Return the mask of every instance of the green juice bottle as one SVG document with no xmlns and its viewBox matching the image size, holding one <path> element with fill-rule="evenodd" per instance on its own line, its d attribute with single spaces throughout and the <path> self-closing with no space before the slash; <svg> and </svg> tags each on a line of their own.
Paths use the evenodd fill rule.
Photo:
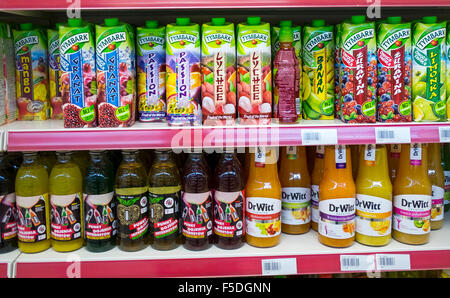
<svg viewBox="0 0 450 298">
<path fill-rule="evenodd" d="M 19 250 L 25 253 L 35 253 L 43 251 L 47 249 L 51 246 L 50 235 L 50 216 L 48 190 L 48 175 L 47 171 L 40 161 L 39 156 L 37 152 L 24 152 L 23 157 L 23 162 L 19 168 L 15 179 L 16 201 L 18 216 L 18 244 Z"/>
<path fill-rule="evenodd" d="M 73 159 L 73 152 L 67 151 L 56 151 L 57 162 L 52 169 L 49 179 L 49 186 L 51 210 L 51 230 L 52 246 L 55 251 L 64 252 L 73 251 L 82 247 L 84 242 L 83 236 L 84 232 L 83 213 L 82 186 L 82 177 L 80 169 Z"/>
</svg>

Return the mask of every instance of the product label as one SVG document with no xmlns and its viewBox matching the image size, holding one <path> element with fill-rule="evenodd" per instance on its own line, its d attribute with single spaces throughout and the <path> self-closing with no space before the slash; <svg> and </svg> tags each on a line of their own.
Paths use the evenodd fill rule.
<svg viewBox="0 0 450 298">
<path fill-rule="evenodd" d="M 97 195 L 91 195 L 83 194 L 84 201 L 85 231 L 85 238 L 92 240 L 100 240 L 109 239 L 117 234 L 118 221 L 116 215 L 116 202 L 114 199 L 114 192 Z"/>
<path fill-rule="evenodd" d="M 443 209 L 444 205 L 444 196 L 445 192 L 443 188 L 435 185 L 432 185 L 432 192 L 431 221 L 438 221 L 443 219 L 444 217 L 444 213 Z"/>
<path fill-rule="evenodd" d="M 311 214 L 311 220 L 314 222 L 318 223 L 319 221 L 319 185 L 311 185 L 311 203 L 312 207 Z"/>
<path fill-rule="evenodd" d="M 119 222 L 119 237 L 125 239 L 129 239 L 134 240 L 138 239 L 142 237 L 146 234 L 149 225 L 147 216 L 148 208 L 148 203 L 147 192 L 137 195 L 116 195 L 118 203 L 117 208 L 117 215 Z"/>
<path fill-rule="evenodd" d="M 181 192 L 179 192 L 168 194 L 158 194 L 150 193 L 150 219 L 151 223 L 150 230 L 155 239 L 163 238 L 173 234 L 178 234 L 179 230 L 179 215 Z"/>
<path fill-rule="evenodd" d="M 346 149 L 345 145 L 336 145 L 335 148 L 335 157 L 336 169 L 342 169 L 346 168 Z"/>
<path fill-rule="evenodd" d="M 182 232 L 183 236 L 189 238 L 202 239 L 212 235 L 213 230 L 212 207 L 212 196 L 210 192 L 203 193 L 183 193 L 182 196 Z"/>
<path fill-rule="evenodd" d="M 445 196 L 444 194 L 445 198 L 444 205 L 450 204 L 450 171 L 444 171 L 444 175 L 445 179 L 444 184 Z"/>
<path fill-rule="evenodd" d="M 393 228 L 396 230 L 407 234 L 422 235 L 426 234 L 430 232 L 431 201 L 431 196 L 425 195 L 400 195 L 394 196 L 393 207 L 394 214 L 393 219 Z"/>
<path fill-rule="evenodd" d="M 326 237 L 336 239 L 346 239 L 355 236 L 355 198 L 341 198 L 339 199 L 328 199 L 319 201 L 319 233 Z"/>
<path fill-rule="evenodd" d="M 366 146 L 365 144 L 364 155 L 364 161 L 366 165 L 370 166 L 374 166 L 375 164 L 376 146 L 373 144 L 367 144 Z"/>
<path fill-rule="evenodd" d="M 45 211 L 46 199 L 48 198 L 48 194 L 42 194 L 44 195 L 30 197 L 16 196 L 16 202 L 19 220 L 18 225 L 18 237 L 19 241 L 31 243 L 49 239 L 48 231 L 46 225 L 46 209 Z"/>
<path fill-rule="evenodd" d="M 274 237 L 280 235 L 281 231 L 281 200 L 271 198 L 255 197 L 248 197 L 246 204 L 246 233 L 252 236 L 262 238 Z"/>
<path fill-rule="evenodd" d="M 77 193 L 76 194 L 64 195 L 50 195 L 51 211 L 51 236 L 53 240 L 64 241 L 74 240 L 82 237 L 81 228 L 81 194 Z"/>
<path fill-rule="evenodd" d="M 318 158 L 324 158 L 324 154 L 325 150 L 323 145 L 318 145 L 320 146 L 316 146 L 316 155 L 314 155 Z"/>
<path fill-rule="evenodd" d="M 385 236 L 391 233 L 392 204 L 392 202 L 386 199 L 369 195 L 357 194 L 355 202 L 356 208 L 356 232 L 363 235 L 372 236 Z"/>
<path fill-rule="evenodd" d="M 9 194 L 0 196 L 0 233 L 1 231 L 0 243 L 6 240 L 11 239 L 17 236 L 17 216 L 15 207 L 16 201 L 16 197 L 14 193 Z"/>
<path fill-rule="evenodd" d="M 397 144 L 391 144 L 390 151 L 390 156 L 393 158 L 398 158 L 400 157 L 401 149 L 401 145 Z"/>
<path fill-rule="evenodd" d="M 235 192 L 228 192 L 214 191 L 214 233 L 221 237 L 234 237 L 241 236 L 245 234 L 244 224 L 245 220 L 244 216 L 245 212 L 245 206 L 244 202 L 245 198 L 243 191 Z"/>
<path fill-rule="evenodd" d="M 283 187 L 282 190 L 282 208 L 281 215 L 282 223 L 292 225 L 299 225 L 308 223 L 311 219 L 311 188 L 293 187 Z"/>
<path fill-rule="evenodd" d="M 412 143 L 410 147 L 410 165 L 421 165 L 422 163 L 422 148 L 420 143 Z"/>
<path fill-rule="evenodd" d="M 266 158 L 266 152 L 265 147 L 256 147 L 255 150 L 255 167 L 265 168 Z"/>
<path fill-rule="evenodd" d="M 297 158 L 296 151 L 297 151 L 297 147 L 295 146 L 287 146 L 286 149 L 286 153 L 287 159 L 294 160 L 298 159 Z"/>
</svg>

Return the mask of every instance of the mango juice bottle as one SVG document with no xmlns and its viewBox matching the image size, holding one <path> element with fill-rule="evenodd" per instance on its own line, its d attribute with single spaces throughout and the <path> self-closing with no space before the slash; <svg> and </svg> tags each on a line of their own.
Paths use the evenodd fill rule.
<svg viewBox="0 0 450 298">
<path fill-rule="evenodd" d="M 47 171 L 40 161 L 37 152 L 24 152 L 23 162 L 18 171 L 15 182 L 16 196 L 16 202 L 19 221 L 18 222 L 18 246 L 20 251 L 26 253 L 35 253 L 43 251 L 47 249 L 51 246 L 50 235 L 50 215 L 48 190 L 48 175 Z"/>
<path fill-rule="evenodd" d="M 397 176 L 394 182 L 393 195 L 393 231 L 392 235 L 394 239 L 407 244 L 424 244 L 429 241 L 430 229 L 431 205 L 431 199 L 432 189 L 428 174 L 427 147 L 419 143 L 403 144 L 401 152 L 399 168 Z"/>
<path fill-rule="evenodd" d="M 279 244 L 281 237 L 281 185 L 278 177 L 276 148 L 270 147 L 257 147 L 251 156 L 248 181 L 246 187 L 246 240 L 248 244 L 258 247 L 271 247 Z"/>
<path fill-rule="evenodd" d="M 439 143 L 431 143 L 427 145 L 428 147 L 428 176 L 432 185 L 431 218 L 431 229 L 434 230 L 442 228 L 444 217 L 444 194 L 445 192 L 444 187 L 445 180 L 443 170 L 441 164 L 441 149 Z"/>
<path fill-rule="evenodd" d="M 323 175 L 324 167 L 324 157 L 325 149 L 323 145 L 316 146 L 315 158 L 314 161 L 314 166 L 311 177 L 311 219 L 311 226 L 313 230 L 318 231 L 319 213 L 319 185 Z"/>
<path fill-rule="evenodd" d="M 363 147 L 359 156 L 359 169 L 356 181 L 356 241 L 365 245 L 378 246 L 382 246 L 388 244 L 391 238 L 392 205 L 392 186 L 388 170 L 387 151 L 385 145 L 376 145 L 368 144 Z"/>
<path fill-rule="evenodd" d="M 397 174 L 399 164 L 401 148 L 401 144 L 390 144 L 388 148 L 388 158 L 389 174 L 391 179 L 391 183 L 393 183 Z"/>
<path fill-rule="evenodd" d="M 355 237 L 355 185 L 352 176 L 352 162 L 350 146 L 340 145 L 334 146 L 327 146 L 325 150 L 324 169 L 324 173 L 321 181 L 319 185 L 319 224 L 318 228 L 319 236 L 319 240 L 322 244 L 333 247 L 347 247 L 353 244 Z"/>
<path fill-rule="evenodd" d="M 309 231 L 311 224 L 311 181 L 306 162 L 306 147 L 302 146 L 289 146 L 287 147 L 282 147 L 281 154 L 281 161 L 279 173 L 279 177 L 282 188 L 282 211 L 281 215 L 282 229 L 282 233 L 293 234 L 301 234 Z"/>
</svg>

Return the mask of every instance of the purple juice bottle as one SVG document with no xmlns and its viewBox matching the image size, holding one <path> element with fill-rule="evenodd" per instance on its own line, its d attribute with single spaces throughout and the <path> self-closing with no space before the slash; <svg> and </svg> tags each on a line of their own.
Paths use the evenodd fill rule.
<svg viewBox="0 0 450 298">
<path fill-rule="evenodd" d="M 274 63 L 274 71 L 275 75 L 274 82 L 275 83 L 274 92 L 275 105 L 274 110 L 275 111 L 274 116 L 279 118 L 280 123 L 297 123 L 298 117 L 296 103 L 299 93 L 300 76 L 299 63 L 293 45 L 293 34 L 292 27 L 288 26 L 284 26 L 280 28 L 279 38 L 280 46 L 278 51 L 275 56 Z"/>
</svg>

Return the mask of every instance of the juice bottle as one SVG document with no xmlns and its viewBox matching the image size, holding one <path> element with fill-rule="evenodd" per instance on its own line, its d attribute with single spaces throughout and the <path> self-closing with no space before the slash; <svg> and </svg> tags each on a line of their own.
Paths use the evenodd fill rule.
<svg viewBox="0 0 450 298">
<path fill-rule="evenodd" d="M 122 161 L 117 171 L 115 181 L 115 189 L 116 197 L 118 202 L 117 207 L 117 216 L 119 221 L 118 230 L 118 248 L 124 251 L 137 251 L 145 248 L 147 241 L 147 233 L 149 225 L 148 218 L 148 195 L 147 172 L 139 158 L 138 150 L 122 150 Z"/>
<path fill-rule="evenodd" d="M 49 187 L 51 210 L 51 228 L 52 246 L 55 251 L 64 252 L 76 250 L 83 246 L 84 238 L 83 204 L 82 195 L 82 176 L 79 168 L 72 158 L 73 153 L 69 151 L 57 151 L 56 154 L 57 161 L 51 172 L 49 179 Z"/>
<path fill-rule="evenodd" d="M 179 226 L 181 198 L 181 180 L 178 169 L 173 154 L 172 150 L 155 150 L 153 162 L 149 172 L 148 178 L 150 205 L 150 229 L 152 240 L 152 248 L 160 250 L 168 250 L 176 248 L 179 244 L 180 236 Z"/>
<path fill-rule="evenodd" d="M 59 34 L 59 27 L 60 23 L 56 23 L 56 29 L 47 29 L 48 51 L 48 66 L 49 88 L 49 95 L 51 107 L 51 119 L 63 119 L 62 104 L 60 77 L 60 69 Z"/>
<path fill-rule="evenodd" d="M 350 146 L 340 145 L 328 146 L 325 148 L 324 167 L 324 171 L 322 179 L 319 185 L 319 223 L 318 227 L 319 237 L 319 241 L 323 244 L 333 247 L 347 247 L 353 244 L 355 237 L 355 185 L 352 176 L 352 162 Z"/>
<path fill-rule="evenodd" d="M 281 185 L 278 177 L 277 162 L 277 149 L 272 147 L 257 147 L 251 156 L 248 181 L 246 187 L 246 240 L 248 244 L 258 247 L 271 247 L 279 244 L 281 237 Z"/>
<path fill-rule="evenodd" d="M 49 189 L 48 172 L 39 160 L 38 152 L 24 152 L 23 157 L 23 162 L 18 171 L 15 180 L 16 198 L 16 202 L 19 221 L 18 222 L 18 246 L 20 251 L 27 253 L 35 253 L 43 251 L 47 249 L 51 246 L 50 235 L 50 206 L 48 193 Z"/>
<path fill-rule="evenodd" d="M 378 246 L 386 245 L 390 242 L 391 236 L 392 206 L 392 186 L 388 170 L 387 151 L 385 145 L 376 145 L 368 144 L 363 147 L 359 155 L 359 169 L 356 181 L 356 241 L 365 245 Z"/>
<path fill-rule="evenodd" d="M 17 216 L 15 207 L 16 203 L 15 185 L 14 181 L 15 177 L 13 167 L 9 164 L 5 153 L 1 152 L 0 156 L 0 229 L 1 233 L 0 238 L 0 253 L 5 253 L 17 249 Z"/>
<path fill-rule="evenodd" d="M 408 244 L 423 244 L 429 242 L 430 230 L 431 202 L 432 188 L 428 175 L 427 147 L 419 143 L 402 144 L 400 160 L 398 172 L 394 182 L 393 195 L 393 231 L 392 236 L 399 241 Z"/>
<path fill-rule="evenodd" d="M 389 168 L 389 172 L 391 180 L 392 185 L 394 181 L 397 174 L 400 158 L 401 148 L 401 144 L 392 144 L 388 146 L 389 158 L 389 163 L 388 161 Z"/>
<path fill-rule="evenodd" d="M 302 146 L 289 146 L 287 147 L 282 147 L 281 154 L 281 161 L 279 173 L 279 177 L 282 188 L 282 198 L 281 227 L 283 233 L 292 234 L 301 234 L 309 231 L 311 224 L 311 179 L 307 168 L 306 153 L 306 147 Z"/>
<path fill-rule="evenodd" d="M 428 175 L 432 188 L 431 211 L 431 230 L 436 230 L 441 228 L 443 224 L 444 216 L 443 208 L 444 206 L 444 195 L 445 179 L 443 170 L 441 164 L 441 149 L 439 143 L 431 143 L 427 145 L 428 147 Z"/>
<path fill-rule="evenodd" d="M 319 213 L 319 185 L 322 179 L 324 168 L 324 157 L 325 149 L 323 145 L 314 147 L 316 148 L 314 166 L 311 176 L 311 206 L 312 204 L 311 213 L 311 228 L 316 231 L 318 231 Z"/>
<path fill-rule="evenodd" d="M 2 28 L 1 33 L 3 41 L 2 51 L 4 72 L 3 72 L 5 83 L 4 96 L 5 94 L 5 106 L 6 122 L 9 123 L 17 119 L 16 88 L 16 79 L 15 75 L 16 67 L 14 43 L 12 29 L 13 24 L 4 24 L 6 23 L 0 25 Z"/>
<path fill-rule="evenodd" d="M 43 164 L 47 171 L 50 176 L 50 174 L 52 169 L 56 162 L 56 157 L 55 152 L 49 151 L 42 151 L 40 152 L 39 153 L 39 157 L 42 164 Z"/>
<path fill-rule="evenodd" d="M 350 145 L 351 154 L 352 162 L 352 176 L 354 180 L 355 181 L 356 181 L 358 173 L 359 165 L 360 150 L 360 146 L 358 145 Z"/>
<path fill-rule="evenodd" d="M 181 208 L 182 212 L 181 216 L 183 241 L 184 247 L 191 250 L 203 250 L 209 248 L 212 244 L 213 227 L 212 200 L 210 174 L 209 168 L 206 162 L 204 155 L 200 152 L 189 153 L 183 171 L 183 183 L 182 204 Z"/>
<path fill-rule="evenodd" d="M 222 153 L 215 169 L 213 182 L 214 192 L 214 226 L 215 242 L 216 246 L 225 249 L 235 249 L 240 247 L 244 244 L 245 240 L 245 181 L 243 177 L 243 169 L 234 151 L 227 151 Z"/>
<path fill-rule="evenodd" d="M 450 143 L 444 143 L 443 146 L 443 167 L 445 180 L 444 183 L 444 191 L 445 189 L 444 198 L 444 211 L 447 212 L 450 210 Z"/>
<path fill-rule="evenodd" d="M 118 221 L 116 211 L 117 203 L 114 192 L 114 171 L 113 166 L 105 151 L 89 151 L 90 158 L 88 162 L 83 182 L 84 220 L 86 246 L 87 250 L 94 252 L 101 252 L 109 250 L 115 247 L 116 242 Z"/>
</svg>

